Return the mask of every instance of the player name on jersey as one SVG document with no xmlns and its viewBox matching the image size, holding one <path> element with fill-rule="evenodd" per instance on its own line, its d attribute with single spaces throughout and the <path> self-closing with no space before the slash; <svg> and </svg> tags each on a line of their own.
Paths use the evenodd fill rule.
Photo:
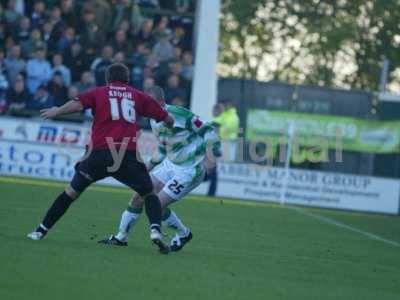
<svg viewBox="0 0 400 300">
<path fill-rule="evenodd" d="M 111 86 L 108 94 L 109 94 L 110 97 L 117 97 L 124 98 L 133 99 L 133 95 L 132 92 L 126 91 L 121 91 L 113 89 L 116 87 L 112 86 Z"/>
</svg>

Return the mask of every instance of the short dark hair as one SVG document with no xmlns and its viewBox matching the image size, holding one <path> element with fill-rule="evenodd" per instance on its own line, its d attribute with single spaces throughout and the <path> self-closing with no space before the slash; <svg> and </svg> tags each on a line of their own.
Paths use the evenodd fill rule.
<svg viewBox="0 0 400 300">
<path fill-rule="evenodd" d="M 109 66 L 106 71 L 106 81 L 109 83 L 116 81 L 127 83 L 129 82 L 129 70 L 127 66 L 121 63 L 114 63 Z"/>
<path fill-rule="evenodd" d="M 224 99 L 219 102 L 225 106 L 229 107 L 234 105 L 232 101 L 233 100 L 226 98 L 228 99 Z"/>
<path fill-rule="evenodd" d="M 163 89 L 159 86 L 153 86 L 147 90 L 147 93 L 155 99 L 155 100 L 160 101 L 164 101 L 165 97 Z"/>
</svg>

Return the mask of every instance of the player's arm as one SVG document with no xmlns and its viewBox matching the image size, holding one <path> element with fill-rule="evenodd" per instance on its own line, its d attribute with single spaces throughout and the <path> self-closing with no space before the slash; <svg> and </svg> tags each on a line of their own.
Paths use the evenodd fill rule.
<svg viewBox="0 0 400 300">
<path fill-rule="evenodd" d="M 207 145 L 208 149 L 211 149 L 214 155 L 218 157 L 220 154 L 221 143 L 215 128 L 211 123 L 202 121 L 199 117 L 193 114 L 190 118 L 187 119 L 186 124 L 186 129 L 195 133 L 202 137 Z"/>
<path fill-rule="evenodd" d="M 153 126 L 152 129 L 153 134 L 157 139 L 157 146 L 155 150 L 153 151 L 151 159 L 146 163 L 146 167 L 149 172 L 157 165 L 163 161 L 166 156 L 166 148 L 164 144 L 160 141 L 158 131 Z"/>
<path fill-rule="evenodd" d="M 206 169 L 207 174 L 210 174 L 212 171 L 216 166 L 216 162 L 217 158 L 222 156 L 221 146 L 221 142 L 218 136 L 218 135 L 213 128 L 211 130 L 207 130 L 203 137 L 206 145 L 206 153 L 204 163 L 204 165 Z"/>
<path fill-rule="evenodd" d="M 139 115 L 153 119 L 159 122 L 163 121 L 166 125 L 168 127 L 173 127 L 174 121 L 175 123 L 173 116 L 166 111 L 159 103 L 150 96 L 146 94 L 142 93 L 140 95 L 141 102 L 139 106 L 138 107 L 138 111 Z"/>
<path fill-rule="evenodd" d="M 40 110 L 41 114 L 41 117 L 46 120 L 54 118 L 58 116 L 72 113 L 82 111 L 84 108 L 81 102 L 79 101 L 71 100 L 59 107 L 55 106 L 53 107 Z"/>
<path fill-rule="evenodd" d="M 221 143 L 217 133 L 213 125 L 210 123 L 202 121 L 198 116 L 194 115 L 187 119 L 186 125 L 186 129 L 196 133 L 197 134 L 202 137 L 205 143 L 206 147 L 206 156 L 204 162 L 207 172 L 208 173 L 215 168 L 216 162 L 216 158 L 221 156 Z"/>
<path fill-rule="evenodd" d="M 150 160 L 146 165 L 147 169 L 149 172 L 156 166 L 163 161 L 166 156 L 166 149 L 164 145 L 160 143 L 160 145 L 159 143 L 155 152 L 154 150 L 154 152 L 151 159 Z"/>
<path fill-rule="evenodd" d="M 192 114 L 191 116 L 187 118 L 185 128 L 186 126 L 186 129 L 197 134 L 202 137 L 205 141 L 211 141 L 209 142 L 215 141 L 215 142 L 219 141 L 218 135 L 217 135 L 214 127 L 211 123 L 202 121 L 197 115 Z"/>
<path fill-rule="evenodd" d="M 95 103 L 95 99 L 96 89 L 95 89 L 82 93 L 74 99 L 69 101 L 63 105 L 59 107 L 56 106 L 49 108 L 41 110 L 41 116 L 45 119 L 49 119 L 54 118 L 58 116 L 82 111 L 88 108 L 94 108 Z"/>
<path fill-rule="evenodd" d="M 211 175 L 214 171 L 217 165 L 217 158 L 222 156 L 221 145 L 221 143 L 217 135 L 211 132 L 212 133 L 205 135 L 209 137 L 205 137 L 206 143 L 206 150 L 205 157 L 203 163 L 204 166 L 206 171 L 207 176 Z"/>
</svg>

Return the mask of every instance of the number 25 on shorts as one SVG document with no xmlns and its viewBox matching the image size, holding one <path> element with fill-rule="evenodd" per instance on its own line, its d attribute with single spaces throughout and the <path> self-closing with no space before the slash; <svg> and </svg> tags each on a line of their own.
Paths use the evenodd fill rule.
<svg viewBox="0 0 400 300">
<path fill-rule="evenodd" d="M 173 193 L 177 195 L 181 193 L 181 192 L 184 187 L 181 183 L 180 185 L 177 180 L 173 180 L 173 182 L 172 183 L 168 185 L 168 187 Z"/>
</svg>

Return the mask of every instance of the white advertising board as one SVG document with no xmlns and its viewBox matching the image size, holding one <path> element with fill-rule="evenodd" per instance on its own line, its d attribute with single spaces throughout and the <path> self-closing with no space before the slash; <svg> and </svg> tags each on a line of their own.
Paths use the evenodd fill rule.
<svg viewBox="0 0 400 300">
<path fill-rule="evenodd" d="M 293 169 L 287 175 L 284 168 L 268 167 L 251 164 L 225 163 L 220 162 L 218 166 L 218 174 L 219 178 L 217 196 L 245 199 L 252 199 L 263 201 L 283 202 L 293 204 L 340 209 L 344 209 L 375 212 L 395 214 L 399 213 L 399 198 L 400 180 L 354 175 Z M 204 183 L 196 192 L 200 194 L 204 194 L 207 187 Z"/>
</svg>

